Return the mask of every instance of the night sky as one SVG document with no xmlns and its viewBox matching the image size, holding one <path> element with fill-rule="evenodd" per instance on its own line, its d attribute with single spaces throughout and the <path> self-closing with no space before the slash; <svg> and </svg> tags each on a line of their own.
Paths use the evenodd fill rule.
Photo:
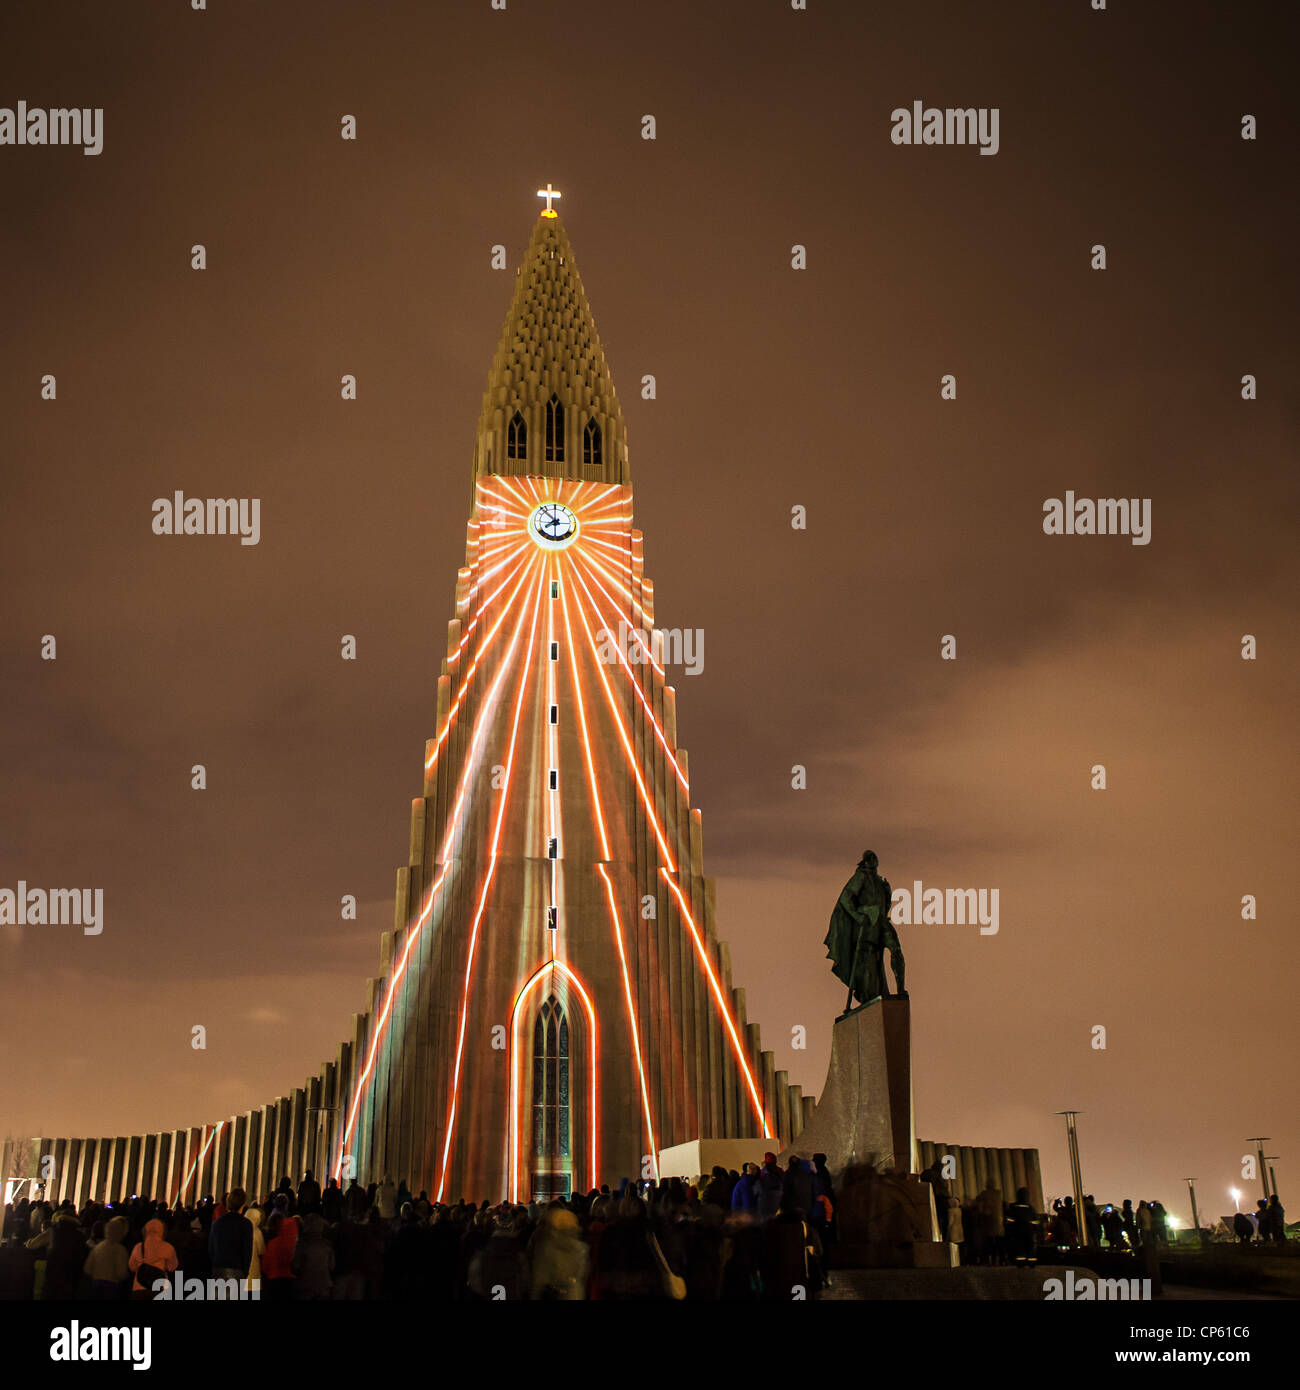
<svg viewBox="0 0 1300 1390">
<path fill-rule="evenodd" d="M 1062 1108 L 1079 1108 L 1085 1188 L 1104 1200 L 1158 1198 L 1186 1221 L 1189 1175 L 1207 1218 L 1229 1211 L 1247 1135 L 1270 1134 L 1284 1202 L 1296 1154 L 1297 455 L 1295 23 L 1280 5 L 878 4 L 742 0 L 612 5 L 603 0 L 258 5 L 172 3 L 9 5 L 0 21 L 0 105 L 104 107 L 104 151 L 0 146 L 0 886 L 102 887 L 105 930 L 0 927 L 0 1129 L 18 1135 L 113 1135 L 210 1123 L 299 1087 L 347 1034 L 391 920 L 468 516 L 473 439 L 483 388 L 543 184 L 552 180 L 627 419 L 635 503 L 660 625 L 704 630 L 704 673 L 673 680 L 724 940 L 776 1063 L 815 1094 L 843 996 L 821 947 L 834 900 L 868 846 L 893 884 L 999 889 L 1001 927 L 905 926 L 919 1137 L 962 1144 L 1040 1147 L 1048 1192 L 1068 1190 Z M 151 503 L 174 493 L 261 499 L 261 543 L 153 535 Z M 893 145 L 889 112 L 913 103 L 1000 109 L 1000 150 Z M 1043 535 L 1044 499 L 1150 497 L 1152 540 Z"/>
</svg>

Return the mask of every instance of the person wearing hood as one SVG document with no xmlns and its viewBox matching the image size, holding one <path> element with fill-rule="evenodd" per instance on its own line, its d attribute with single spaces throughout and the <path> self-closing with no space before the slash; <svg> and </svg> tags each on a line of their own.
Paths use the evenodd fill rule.
<svg viewBox="0 0 1300 1390">
<path fill-rule="evenodd" d="M 580 1234 L 578 1218 L 571 1212 L 561 1207 L 551 1207 L 546 1213 L 531 1242 L 532 1266 L 531 1295 L 532 1299 L 574 1301 L 585 1299 L 590 1259 L 588 1249 Z"/>
<path fill-rule="evenodd" d="M 781 1205 L 787 1209 L 799 1210 L 806 1220 L 812 1217 L 813 1196 L 813 1177 L 811 1168 L 805 1159 L 796 1155 L 791 1157 L 783 1180 Z"/>
<path fill-rule="evenodd" d="M 760 1220 L 767 1220 L 775 1216 L 780 1207 L 784 1185 L 784 1177 L 779 1167 L 774 1153 L 766 1152 L 759 1172 L 757 1184 L 757 1214 Z"/>
<path fill-rule="evenodd" d="M 731 1208 L 733 1212 L 755 1213 L 757 1206 L 758 1166 L 751 1162 L 744 1162 L 742 1166 L 741 1174 L 732 1191 Z"/>
<path fill-rule="evenodd" d="M 302 1219 L 303 1230 L 292 1256 L 291 1266 L 295 1279 L 295 1297 L 300 1300 L 330 1299 L 335 1259 L 333 1248 L 324 1232 L 324 1219 L 318 1212 L 311 1212 Z"/>
<path fill-rule="evenodd" d="M 150 1286 L 146 1288 L 139 1277 L 142 1266 L 169 1275 L 178 1268 L 178 1259 L 174 1247 L 164 1239 L 164 1224 L 155 1218 L 146 1223 L 142 1241 L 136 1245 L 129 1258 L 129 1269 L 134 1275 L 131 1294 L 133 1301 L 153 1300 L 152 1275 Z"/>
<path fill-rule="evenodd" d="M 124 1243 L 130 1226 L 125 1216 L 115 1216 L 107 1224 L 103 1239 L 92 1248 L 83 1265 L 83 1272 L 91 1281 L 91 1297 L 98 1300 L 116 1300 L 127 1294 L 126 1281 L 128 1274 L 128 1252 Z"/>
</svg>

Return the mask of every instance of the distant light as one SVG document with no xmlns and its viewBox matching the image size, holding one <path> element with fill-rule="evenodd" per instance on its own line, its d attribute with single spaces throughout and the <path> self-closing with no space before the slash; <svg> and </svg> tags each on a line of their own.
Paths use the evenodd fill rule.
<svg viewBox="0 0 1300 1390">
<path fill-rule="evenodd" d="M 1179 1229 L 1181 1224 L 1178 1218 L 1173 1216 L 1168 1216 L 1168 1224 L 1171 1229 L 1175 1230 Z"/>
</svg>

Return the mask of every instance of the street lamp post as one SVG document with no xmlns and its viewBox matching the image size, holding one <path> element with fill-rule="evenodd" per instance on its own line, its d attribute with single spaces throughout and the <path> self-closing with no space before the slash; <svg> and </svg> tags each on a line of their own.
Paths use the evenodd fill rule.
<svg viewBox="0 0 1300 1390">
<path fill-rule="evenodd" d="M 1185 1178 L 1188 1187 L 1193 1219 L 1193 1226 L 1196 1232 L 1198 1244 L 1204 1246 L 1204 1237 L 1200 1226 L 1194 1184 L 1196 1178 Z"/>
<path fill-rule="evenodd" d="M 1069 1110 L 1057 1113 L 1065 1116 L 1070 1161 L 1077 1229 L 1081 1246 L 1087 1247 L 1091 1242 L 1091 1234 L 1088 1228 L 1084 1200 L 1084 1193 L 1078 1144 L 1076 1116 L 1082 1112 Z"/>
<path fill-rule="evenodd" d="M 1265 1201 L 1271 1196 L 1269 1180 L 1269 1174 L 1263 1148 L 1264 1144 L 1271 1141 L 1268 1136 L 1251 1138 L 1247 1141 L 1257 1146 L 1256 1151 L 1258 1159 L 1260 1177 Z"/>
</svg>

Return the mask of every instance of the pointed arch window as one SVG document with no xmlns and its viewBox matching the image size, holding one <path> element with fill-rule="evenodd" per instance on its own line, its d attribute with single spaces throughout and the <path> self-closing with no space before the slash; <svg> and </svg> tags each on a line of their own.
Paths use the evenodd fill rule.
<svg viewBox="0 0 1300 1390">
<path fill-rule="evenodd" d="M 517 410 L 508 425 L 506 458 L 524 460 L 527 456 L 527 426 L 521 414 Z"/>
<path fill-rule="evenodd" d="M 564 1009 L 553 995 L 543 1003 L 534 1028 L 533 1053 L 533 1158 L 553 1162 L 568 1159 L 570 1152 L 570 1090 L 569 1027 Z"/>
<path fill-rule="evenodd" d="M 586 424 L 584 431 L 583 452 L 584 465 L 599 466 L 603 464 L 601 428 L 596 421 L 592 420 Z"/>
<path fill-rule="evenodd" d="M 564 406 L 554 393 L 546 404 L 545 437 L 545 460 L 549 462 L 563 462 L 565 457 L 564 448 Z"/>
</svg>

